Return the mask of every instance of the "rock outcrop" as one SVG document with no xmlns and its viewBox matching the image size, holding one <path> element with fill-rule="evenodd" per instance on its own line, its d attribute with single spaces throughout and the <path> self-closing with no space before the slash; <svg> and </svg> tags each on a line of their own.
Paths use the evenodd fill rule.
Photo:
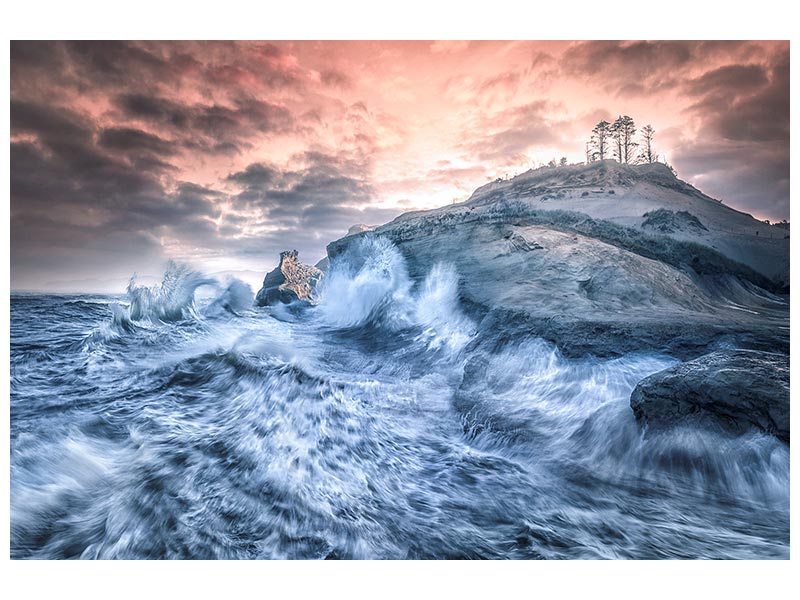
<svg viewBox="0 0 800 600">
<path fill-rule="evenodd" d="M 375 226 L 372 226 L 364 224 L 355 224 L 348 229 L 347 235 L 353 235 L 375 229 Z"/>
<path fill-rule="evenodd" d="M 459 299 L 479 324 L 479 338 L 489 344 L 504 344 L 518 336 L 537 335 L 557 344 L 567 356 L 606 356 L 639 350 L 664 351 L 685 361 L 725 346 L 788 351 L 788 300 L 776 294 L 788 272 L 788 240 L 773 236 L 772 226 L 725 206 L 676 178 L 665 165 L 622 165 L 605 161 L 588 165 L 541 169 L 479 188 L 468 201 L 428 211 L 411 212 L 373 230 L 352 233 L 327 245 L 331 261 L 369 236 L 385 237 L 399 247 L 412 278 L 422 280 L 437 262 L 452 265 L 459 274 Z M 655 234 L 642 228 L 643 214 L 667 214 L 682 228 Z"/>
<path fill-rule="evenodd" d="M 316 286 L 323 276 L 323 272 L 316 267 L 304 264 L 299 261 L 297 250 L 281 252 L 279 266 L 266 275 L 261 289 L 256 296 L 255 302 L 259 307 L 281 303 L 287 304 L 296 301 L 313 302 Z"/>
<path fill-rule="evenodd" d="M 700 231 L 708 231 L 708 229 L 701 223 L 699 219 L 687 211 L 673 211 L 661 208 L 645 213 L 643 216 L 642 228 L 663 233 L 672 233 L 691 230 Z"/>
<path fill-rule="evenodd" d="M 330 266 L 330 262 L 327 256 L 325 256 L 315 264 L 315 267 L 324 273 L 328 272 Z"/>
<path fill-rule="evenodd" d="M 789 355 L 749 350 L 725 350 L 711 353 L 654 374 L 641 381 L 631 395 L 630 403 L 637 420 L 652 427 L 662 427 L 680 424 L 689 420 L 693 422 L 713 422 L 734 433 L 741 433 L 753 428 L 771 434 L 788 443 L 790 433 Z"/>
</svg>

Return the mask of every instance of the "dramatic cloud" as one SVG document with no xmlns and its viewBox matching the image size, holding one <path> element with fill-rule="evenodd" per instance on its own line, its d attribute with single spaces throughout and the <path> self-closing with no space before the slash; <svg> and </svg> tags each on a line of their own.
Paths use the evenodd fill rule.
<svg viewBox="0 0 800 600">
<path fill-rule="evenodd" d="M 686 87 L 687 94 L 698 95 L 722 93 L 736 96 L 761 87 L 767 84 L 768 80 L 766 69 L 762 66 L 757 64 L 747 65 L 738 65 L 727 65 L 707 72 L 695 79 L 688 81 Z"/>
<path fill-rule="evenodd" d="M 480 120 L 470 133 L 466 146 L 471 154 L 482 160 L 504 159 L 523 163 L 525 152 L 532 148 L 551 148 L 563 145 L 558 128 L 548 116 L 549 103 L 545 101 L 539 101 L 529 104 L 505 110 Z"/>
<path fill-rule="evenodd" d="M 19 289 L 87 288 L 107 279 L 115 290 L 134 272 L 156 275 L 167 258 L 186 260 L 210 271 L 247 271 L 259 276 L 274 266 L 279 251 L 296 247 L 306 261 L 321 259 L 326 245 L 356 223 L 380 224 L 407 210 L 434 207 L 467 197 L 474 188 L 500 175 L 512 174 L 565 155 L 571 161 L 583 160 L 584 141 L 594 123 L 623 113 L 656 127 L 656 150 L 678 168 L 679 175 L 731 206 L 765 219 L 789 218 L 789 54 L 786 42 L 150 42 L 55 42 L 11 43 L 11 220 L 12 288 Z"/>
<path fill-rule="evenodd" d="M 100 132 L 98 141 L 99 145 L 107 149 L 120 151 L 124 153 L 150 153 L 163 156 L 170 156 L 176 154 L 177 150 L 173 144 L 155 135 L 136 129 L 124 127 L 114 127 L 104 129 Z"/>
<path fill-rule="evenodd" d="M 241 190 L 231 197 L 229 223 L 234 228 L 237 224 L 256 230 L 254 235 L 245 236 L 257 244 L 267 240 L 276 242 L 288 232 L 296 232 L 301 237 L 330 241 L 338 237 L 355 223 L 379 224 L 398 214 L 396 209 L 384 209 L 368 206 L 373 192 L 366 180 L 367 166 L 352 158 L 313 152 L 307 152 L 293 158 L 298 168 L 287 170 L 261 163 L 250 164 L 244 170 L 230 174 L 226 179 Z M 313 252 L 313 248 L 303 247 L 309 252 Z M 293 243 L 297 244 L 297 237 L 292 237 Z"/>
<path fill-rule="evenodd" d="M 702 135 L 744 142 L 783 142 L 788 152 L 789 128 L 789 57 L 787 52 L 778 56 L 769 69 L 755 66 L 734 66 L 713 71 L 690 84 L 690 88 L 703 90 L 703 98 L 689 109 L 699 115 L 703 123 Z"/>
<path fill-rule="evenodd" d="M 574 44 L 564 53 L 560 62 L 565 74 L 578 76 L 593 82 L 618 95 L 629 94 L 651 94 L 680 86 L 686 77 L 698 72 L 704 72 L 722 60 L 737 60 L 759 54 L 761 47 L 747 42 L 639 41 L 594 41 Z"/>
<path fill-rule="evenodd" d="M 136 120 L 169 132 L 178 138 L 180 144 L 188 149 L 214 153 L 237 153 L 244 147 L 250 147 L 249 139 L 274 133 L 285 133 L 290 131 L 293 124 L 293 116 L 286 108 L 250 98 L 236 98 L 229 107 L 218 104 L 181 104 L 161 97 L 136 94 L 123 94 L 114 99 L 116 104 L 121 110 L 124 118 Z"/>
</svg>

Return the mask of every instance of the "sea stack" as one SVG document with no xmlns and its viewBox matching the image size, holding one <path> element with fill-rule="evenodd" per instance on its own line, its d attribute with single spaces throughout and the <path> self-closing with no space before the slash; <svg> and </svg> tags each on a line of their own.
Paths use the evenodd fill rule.
<svg viewBox="0 0 800 600">
<path fill-rule="evenodd" d="M 314 293 L 318 283 L 324 275 L 320 269 L 300 262 L 297 250 L 281 251 L 279 265 L 265 276 L 262 287 L 256 295 L 255 302 L 256 306 L 266 306 L 281 303 L 287 304 L 298 301 L 309 303 L 313 303 L 315 299 Z"/>
</svg>

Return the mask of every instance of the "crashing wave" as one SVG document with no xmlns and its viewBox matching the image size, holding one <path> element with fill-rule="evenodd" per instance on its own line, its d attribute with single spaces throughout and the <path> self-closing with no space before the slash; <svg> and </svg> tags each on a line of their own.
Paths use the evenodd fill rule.
<svg viewBox="0 0 800 600">
<path fill-rule="evenodd" d="M 423 330 L 422 336 L 431 350 L 446 347 L 451 350 L 459 350 L 465 346 L 475 333 L 476 329 L 475 324 L 461 312 L 459 305 L 458 290 L 458 273 L 452 265 L 437 263 L 433 267 L 423 283 L 415 299 L 414 306 L 414 320 Z"/>
<path fill-rule="evenodd" d="M 415 288 L 405 260 L 395 245 L 385 238 L 369 236 L 350 247 L 346 253 L 335 258 L 320 290 L 320 301 L 316 311 L 324 324 L 339 328 L 353 328 L 370 324 L 392 331 L 419 328 L 423 331 L 417 338 L 433 350 L 444 346 L 454 351 L 462 348 L 475 332 L 475 324 L 460 311 L 458 296 L 458 274 L 452 265 L 440 263 L 435 264 L 422 283 Z"/>
<path fill-rule="evenodd" d="M 180 264 L 170 261 L 167 266 L 162 282 L 153 286 L 136 286 L 136 275 L 132 277 L 127 287 L 127 295 L 130 300 L 129 316 L 132 321 L 173 322 L 191 318 L 197 318 L 194 295 L 199 286 L 216 284 L 215 280 L 208 278 L 184 264 Z"/>
<path fill-rule="evenodd" d="M 190 319 L 195 320 L 203 316 L 216 316 L 226 313 L 236 315 L 250 308 L 253 302 L 253 292 L 249 285 L 233 277 L 224 286 L 215 279 L 208 277 L 186 265 L 169 261 L 161 283 L 153 286 L 137 286 L 134 275 L 128 284 L 127 295 L 130 300 L 128 316 L 131 321 L 172 322 Z M 196 291 L 203 286 L 211 286 L 218 291 L 200 311 L 196 304 Z"/>
<path fill-rule="evenodd" d="M 190 320 L 196 322 L 208 318 L 216 318 L 226 315 L 239 316 L 253 305 L 253 292 L 248 284 L 233 278 L 223 285 L 186 265 L 169 261 L 161 283 L 151 286 L 137 286 L 135 274 L 130 280 L 126 294 L 130 304 L 112 302 L 108 305 L 111 312 L 111 319 L 103 324 L 88 337 L 89 342 L 104 342 L 134 333 L 142 328 Z M 201 302 L 201 308 L 196 303 L 196 291 L 203 286 L 211 286 L 216 292 L 205 302 Z"/>
<path fill-rule="evenodd" d="M 252 307 L 254 298 L 253 291 L 249 285 L 237 279 L 231 279 L 228 283 L 221 291 L 202 311 L 204 316 L 216 316 L 227 313 L 237 316 Z"/>
<path fill-rule="evenodd" d="M 383 238 L 368 237 L 332 261 L 330 270 L 321 287 L 318 311 L 324 323 L 336 327 L 354 327 L 378 322 L 393 329 L 410 325 L 405 310 L 410 300 L 412 284 L 404 258 L 395 246 Z"/>
</svg>

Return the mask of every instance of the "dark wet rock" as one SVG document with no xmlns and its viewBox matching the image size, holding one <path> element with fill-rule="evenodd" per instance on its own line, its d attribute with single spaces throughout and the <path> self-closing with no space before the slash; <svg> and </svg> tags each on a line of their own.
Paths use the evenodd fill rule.
<svg viewBox="0 0 800 600">
<path fill-rule="evenodd" d="M 259 306 L 266 306 L 281 303 L 287 304 L 296 301 L 313 302 L 316 286 L 323 276 L 323 272 L 314 266 L 306 265 L 300 262 L 296 250 L 281 252 L 279 266 L 266 275 L 261 289 L 256 296 L 255 303 Z"/>
<path fill-rule="evenodd" d="M 711 353 L 654 374 L 640 382 L 632 393 L 630 403 L 637 420 L 652 427 L 676 425 L 686 421 L 699 422 L 713 422 L 734 433 L 742 433 L 753 428 L 771 434 L 788 443 L 790 434 L 789 355 L 751 350 L 724 350 Z"/>
</svg>

